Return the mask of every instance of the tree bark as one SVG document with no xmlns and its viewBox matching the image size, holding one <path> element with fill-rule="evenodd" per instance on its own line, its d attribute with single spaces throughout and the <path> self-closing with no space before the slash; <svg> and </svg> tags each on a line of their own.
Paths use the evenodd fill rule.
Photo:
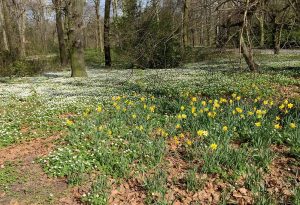
<svg viewBox="0 0 300 205">
<path fill-rule="evenodd" d="M 259 12 L 259 17 L 258 17 L 260 32 L 260 48 L 264 48 L 265 44 L 265 30 L 264 25 L 265 27 L 264 23 L 265 19 L 265 1 L 263 1 L 265 0 L 261 1 L 259 7 L 260 5 Z"/>
<path fill-rule="evenodd" d="M 83 13 L 85 4 L 85 0 L 73 0 L 69 2 L 70 9 L 69 10 L 69 22 L 68 20 L 69 25 L 68 27 L 69 29 L 68 34 L 70 46 L 70 51 L 69 49 L 70 54 L 71 68 L 72 72 L 71 76 L 74 77 L 86 77 L 87 75 L 84 58 L 83 40 Z"/>
<path fill-rule="evenodd" d="M 110 14 L 111 0 L 105 0 L 105 4 L 104 21 L 104 45 L 105 61 L 105 65 L 109 67 L 111 66 L 111 59 L 110 44 L 110 40 L 109 36 L 110 30 Z"/>
<path fill-rule="evenodd" d="M 243 34 L 241 34 L 241 51 L 244 58 L 251 72 L 252 71 L 256 71 L 258 66 L 255 62 L 253 57 L 253 53 L 251 48 L 249 49 L 246 44 L 243 37 Z"/>
<path fill-rule="evenodd" d="M 16 39 L 14 37 L 14 33 L 12 25 L 11 17 L 9 11 L 7 3 L 8 3 L 7 0 L 2 0 L 2 7 L 4 23 L 4 29 L 6 34 L 8 47 L 10 54 L 12 58 L 12 60 L 15 60 L 19 58 L 19 51 L 14 43 L 14 42 Z"/>
<path fill-rule="evenodd" d="M 189 14 L 189 10 L 190 0 L 184 0 L 183 8 L 183 12 L 182 17 L 183 15 L 182 23 L 183 37 L 182 35 L 183 41 L 183 47 L 187 47 L 188 45 L 188 30 Z"/>
<path fill-rule="evenodd" d="M 2 1 L 0 1 L 0 12 L 1 10 L 0 15 L 0 23 L 2 27 L 2 31 L 3 43 L 4 48 L 2 48 L 6 51 L 10 51 L 9 50 L 7 39 L 5 28 L 4 29 L 5 25 L 4 21 L 3 12 Z"/>
<path fill-rule="evenodd" d="M 97 29 L 97 39 L 96 37 L 97 45 L 97 49 L 99 49 L 101 53 L 102 51 L 103 53 L 103 35 L 101 30 L 101 26 L 100 11 L 100 0 L 94 0 L 95 6 L 96 19 Z"/>
<path fill-rule="evenodd" d="M 56 25 L 58 41 L 59 45 L 60 59 L 61 66 L 66 66 L 68 63 L 68 57 L 67 50 L 65 42 L 65 38 L 63 24 L 63 20 L 62 1 L 60 0 L 53 0 L 54 8 L 55 6 L 56 20 Z"/>
<path fill-rule="evenodd" d="M 274 33 L 274 54 L 276 55 L 280 53 L 281 36 L 282 32 L 282 25 L 278 24 L 275 24 Z"/>
<path fill-rule="evenodd" d="M 26 26 L 26 18 L 25 11 L 22 11 L 22 15 L 21 13 L 18 25 L 20 38 L 20 56 L 22 57 L 26 57 L 26 50 L 25 46 L 26 40 L 25 34 Z"/>
</svg>

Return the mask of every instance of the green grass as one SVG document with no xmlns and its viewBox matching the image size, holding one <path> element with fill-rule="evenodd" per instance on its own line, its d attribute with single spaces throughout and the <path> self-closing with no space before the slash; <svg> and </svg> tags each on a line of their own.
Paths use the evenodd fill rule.
<svg viewBox="0 0 300 205">
<path fill-rule="evenodd" d="M 0 169 L 0 190 L 5 191 L 9 191 L 9 188 L 12 184 L 17 182 L 20 181 L 21 175 L 22 174 L 18 172 L 12 164 L 7 163 L 1 168 Z"/>
<path fill-rule="evenodd" d="M 51 177 L 66 177 L 70 186 L 80 186 L 84 184 L 91 184 L 89 191 L 82 196 L 82 201 L 91 204 L 107 204 L 112 186 L 110 181 L 123 181 L 141 177 L 143 181 L 141 187 L 146 196 L 145 204 L 169 204 L 167 196 L 170 188 L 175 186 L 190 195 L 202 191 L 210 180 L 222 181 L 228 186 L 220 191 L 220 203 L 226 204 L 233 191 L 243 187 L 252 193 L 252 199 L 254 204 L 272 204 L 281 200 L 282 196 L 270 194 L 264 179 L 272 170 L 272 162 L 283 156 L 272 148 L 279 146 L 284 146 L 287 150 L 284 156 L 299 160 L 300 134 L 300 102 L 297 93 L 283 93 L 279 88 L 299 85 L 296 57 L 292 55 L 284 56 L 269 61 L 266 56 L 260 56 L 263 65 L 259 73 L 240 71 L 230 67 L 228 61 L 213 62 L 213 61 L 187 65 L 182 68 L 166 70 L 135 70 L 129 75 L 125 71 L 117 70 L 110 73 L 106 70 L 91 71 L 99 74 L 88 79 L 64 81 L 60 78 L 54 79 L 38 78 L 39 83 L 44 83 L 45 88 L 57 91 L 48 96 L 39 90 L 39 84 L 32 84 L 33 93 L 30 97 L 6 96 L 5 102 L 0 103 L 1 123 L 0 148 L 37 137 L 45 137 L 60 133 L 64 135 L 62 142 L 53 152 L 39 160 L 45 172 Z M 174 180 L 168 180 L 169 168 L 165 160 L 171 156 L 179 162 L 184 161 L 183 176 Z M 14 171 L 9 165 L 6 171 L 0 170 L 0 181 L 7 184 L 16 179 Z M 299 200 L 299 183 L 291 183 L 290 188 L 293 193 L 285 202 L 295 201 L 296 205 Z M 11 85 L 28 82 L 28 79 L 5 79 L 3 83 Z M 100 63 L 94 50 L 85 53 L 96 66 Z M 292 179 L 284 178 L 284 182 L 295 181 L 296 175 L 291 175 Z M 288 67 L 283 68 L 280 59 L 285 60 Z M 205 181 L 200 177 L 206 175 Z M 120 78 L 121 83 L 115 81 Z"/>
</svg>

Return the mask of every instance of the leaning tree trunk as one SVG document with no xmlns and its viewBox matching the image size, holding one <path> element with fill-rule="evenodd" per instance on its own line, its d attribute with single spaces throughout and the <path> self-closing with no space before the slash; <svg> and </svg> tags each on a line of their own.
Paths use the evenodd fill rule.
<svg viewBox="0 0 300 205">
<path fill-rule="evenodd" d="M 70 46 L 70 60 L 72 73 L 71 76 L 74 77 L 86 77 L 87 75 L 84 58 L 83 39 L 84 41 L 83 34 L 83 15 L 85 3 L 85 0 L 73 0 L 69 2 L 70 9 L 69 10 L 69 17 L 68 15 L 69 21 L 68 20 L 69 26 L 68 30 L 69 28 L 68 34 Z"/>
<path fill-rule="evenodd" d="M 242 33 L 240 38 L 241 42 L 241 52 L 251 72 L 252 71 L 256 71 L 258 66 L 255 62 L 253 56 L 253 52 L 251 48 L 248 48 L 245 42 Z"/>
<path fill-rule="evenodd" d="M 105 4 L 104 21 L 104 45 L 105 61 L 105 65 L 109 67 L 111 66 L 111 61 L 110 44 L 110 40 L 109 36 L 110 28 L 110 14 L 111 0 L 105 0 Z"/>
<path fill-rule="evenodd" d="M 53 0 L 54 8 L 55 6 L 56 20 L 56 24 L 57 34 L 59 46 L 60 58 L 61 66 L 66 66 L 68 63 L 68 57 L 66 45 L 65 40 L 64 30 L 63 25 L 63 17 L 62 4 L 61 0 Z"/>
</svg>

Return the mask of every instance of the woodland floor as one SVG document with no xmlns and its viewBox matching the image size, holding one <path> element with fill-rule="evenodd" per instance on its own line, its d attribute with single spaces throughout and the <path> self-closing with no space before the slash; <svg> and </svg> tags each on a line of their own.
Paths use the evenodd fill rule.
<svg viewBox="0 0 300 205">
<path fill-rule="evenodd" d="M 90 169 L 82 173 L 84 179 L 79 182 L 71 183 L 68 175 L 62 176 L 50 171 L 42 160 L 52 161 L 48 157 L 70 142 L 69 135 L 70 130 L 66 124 L 66 119 L 76 119 L 88 109 L 93 108 L 110 100 L 112 96 L 135 95 L 175 96 L 178 91 L 186 92 L 186 87 L 190 93 L 199 93 L 206 98 L 216 98 L 222 96 L 229 96 L 234 93 L 253 99 L 259 95 L 267 99 L 271 96 L 275 103 L 288 98 L 294 104 L 296 120 L 298 126 L 296 130 L 299 136 L 300 87 L 300 59 L 299 54 L 283 54 L 278 57 L 258 56 L 262 68 L 257 74 L 238 70 L 238 63 L 227 58 L 199 63 L 188 64 L 176 69 L 154 70 L 125 70 L 89 69 L 89 79 L 69 79 L 69 71 L 48 73 L 35 77 L 13 78 L 0 78 L 0 204 L 6 205 L 37 204 L 59 204 L 72 205 L 88 203 L 93 204 L 235 204 L 297 204 L 300 200 L 300 155 L 295 154 L 293 146 L 285 141 L 281 142 L 277 141 L 270 144 L 269 150 L 272 155 L 266 166 L 266 171 L 258 161 L 253 168 L 243 165 L 247 169 L 260 174 L 246 175 L 243 169 L 233 174 L 234 170 L 226 169 L 228 173 L 220 171 L 203 171 L 201 168 L 204 162 L 198 158 L 187 159 L 188 148 L 175 145 L 172 139 L 166 140 L 164 153 L 162 159 L 146 170 L 138 171 L 133 170 L 125 177 L 115 177 L 113 173 L 106 172 L 108 188 L 99 189 L 97 194 L 97 188 L 93 188 L 102 172 L 96 169 Z M 231 143 L 232 150 L 238 150 L 243 149 L 243 142 L 238 140 Z M 259 93 L 254 93 L 251 86 L 259 86 Z M 158 169 L 166 174 L 165 179 L 161 178 Z M 150 180 L 157 183 L 152 186 Z M 164 185 L 158 182 L 164 180 Z M 102 196 L 102 191 L 107 193 Z"/>
</svg>

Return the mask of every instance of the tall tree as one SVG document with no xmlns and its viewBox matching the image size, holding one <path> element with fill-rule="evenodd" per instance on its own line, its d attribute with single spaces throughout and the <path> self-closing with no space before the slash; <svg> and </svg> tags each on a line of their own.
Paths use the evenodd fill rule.
<svg viewBox="0 0 300 205">
<path fill-rule="evenodd" d="M 186 47 L 188 46 L 188 30 L 189 16 L 190 0 L 184 0 L 183 6 L 182 21 L 182 30 L 183 34 L 182 38 L 183 42 L 183 46 Z"/>
<path fill-rule="evenodd" d="M 53 0 L 53 3 L 56 15 L 56 27 L 58 40 L 59 46 L 60 58 L 60 62 L 62 66 L 66 66 L 68 63 L 68 58 L 67 49 L 65 41 L 64 27 L 62 26 L 64 25 L 63 20 L 63 9 L 62 0 Z"/>
<path fill-rule="evenodd" d="M 87 75 L 84 58 L 83 39 L 84 41 L 83 32 L 83 17 L 85 2 L 85 0 L 73 0 L 69 1 L 67 6 L 69 7 L 68 22 L 68 35 L 70 47 L 69 49 L 70 55 L 70 61 L 72 73 L 71 76 L 74 77 L 86 77 Z"/>
<path fill-rule="evenodd" d="M 110 43 L 110 39 L 109 35 L 110 31 L 110 16 L 111 0 L 105 0 L 105 4 L 104 21 L 104 45 L 105 61 L 105 65 L 109 67 L 111 66 L 111 60 Z"/>
<path fill-rule="evenodd" d="M 9 51 L 13 57 L 14 55 L 15 57 L 15 48 L 13 40 L 13 27 L 12 29 L 11 19 L 8 8 L 8 1 L 4 0 L 2 0 L 2 8 L 4 24 L 3 28 L 4 28 L 7 38 L 8 45 Z"/>
<path fill-rule="evenodd" d="M 103 51 L 103 35 L 101 30 L 101 26 L 100 11 L 100 0 L 94 0 L 95 7 L 96 19 L 96 26 L 97 30 L 96 39 L 97 47 L 102 53 Z"/>
<path fill-rule="evenodd" d="M 6 32 L 4 27 L 5 27 L 4 17 L 3 16 L 3 12 L 2 1 L 0 1 L 0 24 L 2 28 L 2 34 L 4 50 L 9 51 L 9 49 L 8 45 Z"/>
</svg>

